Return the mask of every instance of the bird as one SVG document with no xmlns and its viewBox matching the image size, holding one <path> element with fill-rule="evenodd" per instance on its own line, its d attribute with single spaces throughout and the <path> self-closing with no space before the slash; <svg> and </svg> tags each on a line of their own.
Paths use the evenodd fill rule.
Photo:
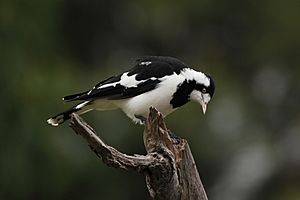
<svg viewBox="0 0 300 200">
<path fill-rule="evenodd" d="M 176 58 L 167 56 L 144 56 L 137 59 L 134 63 L 132 68 L 117 75 L 108 78 L 95 85 L 92 89 L 79 93 L 70 95 L 63 97 L 63 102 L 81 101 L 77 105 L 48 119 L 47 122 L 53 126 L 57 126 L 69 119 L 72 112 L 80 115 L 93 110 L 107 110 L 120 109 L 134 122 L 138 124 L 143 124 L 149 113 L 149 108 L 154 107 L 165 117 L 180 107 L 191 101 L 197 102 L 201 105 L 203 113 L 205 114 L 207 107 L 215 92 L 215 83 L 211 76 L 205 73 L 195 70 Z"/>
</svg>

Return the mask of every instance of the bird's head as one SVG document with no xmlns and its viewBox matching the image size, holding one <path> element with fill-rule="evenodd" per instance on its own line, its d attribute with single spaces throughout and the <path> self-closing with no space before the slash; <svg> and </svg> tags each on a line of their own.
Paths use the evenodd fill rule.
<svg viewBox="0 0 300 200">
<path fill-rule="evenodd" d="M 203 113 L 205 114 L 207 107 L 208 104 L 212 98 L 214 94 L 215 89 L 215 85 L 213 80 L 211 76 L 205 74 L 200 72 L 197 72 L 197 74 L 194 78 L 194 79 L 196 83 L 193 91 L 192 91 L 190 96 L 191 100 L 193 100 L 199 103 L 202 107 Z"/>
</svg>

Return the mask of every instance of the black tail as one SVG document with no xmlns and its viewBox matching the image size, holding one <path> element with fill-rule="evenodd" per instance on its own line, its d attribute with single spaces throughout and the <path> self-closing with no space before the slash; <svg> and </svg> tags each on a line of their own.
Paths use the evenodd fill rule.
<svg viewBox="0 0 300 200">
<path fill-rule="evenodd" d="M 90 91 L 86 91 L 84 92 L 75 94 L 66 96 L 62 98 L 64 102 L 65 101 L 68 102 L 78 100 L 82 100 L 82 97 L 88 93 Z"/>
<path fill-rule="evenodd" d="M 52 117 L 47 120 L 48 124 L 49 124 L 53 126 L 57 126 L 62 123 L 69 119 L 70 119 L 70 115 L 75 112 L 80 110 L 80 108 L 73 107 L 75 108 L 72 108 L 56 115 Z"/>
<path fill-rule="evenodd" d="M 82 114 L 89 111 L 93 109 L 90 105 L 91 105 L 89 101 L 87 101 L 70 108 L 70 109 L 56 115 L 52 117 L 47 120 L 48 124 L 52 125 L 53 126 L 59 126 L 57 125 L 61 124 L 67 120 L 70 119 L 70 115 L 73 113 Z"/>
</svg>

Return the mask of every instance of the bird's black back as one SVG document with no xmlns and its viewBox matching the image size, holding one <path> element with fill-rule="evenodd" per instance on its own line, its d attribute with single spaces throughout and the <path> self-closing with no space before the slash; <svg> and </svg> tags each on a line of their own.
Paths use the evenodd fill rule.
<svg viewBox="0 0 300 200">
<path fill-rule="evenodd" d="M 84 100 L 88 100 L 96 98 L 120 99 L 129 98 L 151 90 L 155 89 L 157 84 L 161 83 L 160 82 L 159 78 L 170 75 L 174 73 L 179 74 L 182 69 L 188 67 L 184 63 L 177 59 L 172 57 L 156 56 L 145 56 L 137 59 L 134 65 L 131 69 L 120 74 L 109 78 L 102 81 L 95 85 L 93 89 L 89 91 L 64 97 L 64 101 Z M 127 76 L 131 76 L 136 75 L 135 80 L 138 81 L 146 81 L 139 84 L 134 87 L 127 87 L 120 84 L 116 84 L 116 86 L 110 86 L 106 88 L 102 88 L 100 87 L 109 84 L 119 82 L 121 78 L 124 73 L 128 73 Z"/>
<path fill-rule="evenodd" d="M 136 74 L 137 74 L 136 80 L 143 80 L 148 79 L 152 77 L 157 78 L 161 78 L 165 76 L 170 75 L 174 73 L 179 74 L 182 69 L 188 67 L 184 63 L 177 59 L 172 57 L 158 56 L 145 56 L 136 60 L 135 66 L 131 69 L 127 72 L 129 72 L 129 76 Z M 147 62 L 151 62 L 151 64 L 147 65 L 143 65 L 140 63 L 145 63 Z"/>
</svg>

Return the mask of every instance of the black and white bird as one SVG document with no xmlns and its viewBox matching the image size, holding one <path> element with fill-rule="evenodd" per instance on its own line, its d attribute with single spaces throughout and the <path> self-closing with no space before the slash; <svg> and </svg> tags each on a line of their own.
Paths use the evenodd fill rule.
<svg viewBox="0 0 300 200">
<path fill-rule="evenodd" d="M 118 75 L 109 78 L 102 81 L 96 85 L 90 90 L 76 94 L 63 97 L 64 102 L 79 101 L 83 101 L 70 109 L 58 114 L 46 121 L 53 126 L 57 126 L 70 118 L 70 114 L 75 113 L 82 114 L 92 110 L 107 110 L 120 108 L 130 118 L 136 123 L 143 124 L 143 120 L 148 116 L 149 107 L 153 106 L 161 112 L 164 117 L 171 113 L 191 100 L 198 102 L 202 107 L 203 112 L 205 115 L 207 105 L 213 96 L 215 88 L 214 82 L 211 76 L 188 67 L 188 66 L 176 58 L 160 56 L 148 56 L 137 59 L 133 68 Z"/>
</svg>

